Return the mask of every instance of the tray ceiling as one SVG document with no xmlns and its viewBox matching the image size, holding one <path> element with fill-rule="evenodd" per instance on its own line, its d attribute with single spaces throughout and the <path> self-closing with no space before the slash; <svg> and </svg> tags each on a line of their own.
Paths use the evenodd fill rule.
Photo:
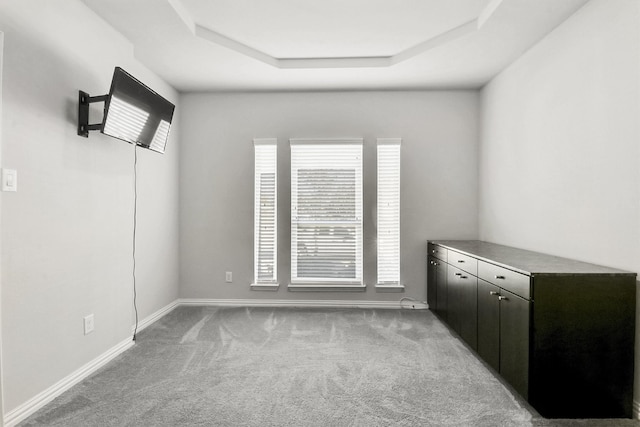
<svg viewBox="0 0 640 427">
<path fill-rule="evenodd" d="M 585 0 L 322 0 L 82 0 L 88 6 L 131 41 L 137 58 L 180 91 L 270 90 L 341 90 L 479 88 L 588 1 Z"/>
</svg>

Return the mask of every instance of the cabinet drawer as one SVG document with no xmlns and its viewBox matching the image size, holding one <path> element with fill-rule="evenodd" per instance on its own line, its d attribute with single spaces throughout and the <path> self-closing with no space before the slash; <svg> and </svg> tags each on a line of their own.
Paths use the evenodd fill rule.
<svg viewBox="0 0 640 427">
<path fill-rule="evenodd" d="M 428 243 L 428 254 L 445 262 L 447 262 L 447 256 L 448 250 L 438 245 L 436 245 L 432 243 Z"/>
<path fill-rule="evenodd" d="M 530 299 L 530 277 L 526 275 L 492 264 L 482 261 L 478 261 L 478 276 L 483 279 L 526 299 Z"/>
<path fill-rule="evenodd" d="M 448 257 L 448 263 L 469 273 L 477 277 L 478 271 L 478 260 L 475 258 L 453 251 L 449 250 Z"/>
</svg>

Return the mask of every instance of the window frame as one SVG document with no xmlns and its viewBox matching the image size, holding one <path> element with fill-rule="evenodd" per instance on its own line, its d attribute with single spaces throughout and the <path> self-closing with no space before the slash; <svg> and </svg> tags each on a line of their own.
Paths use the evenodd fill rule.
<svg viewBox="0 0 640 427">
<path fill-rule="evenodd" d="M 363 138 L 291 138 L 290 142 L 291 150 L 291 184 L 291 273 L 289 290 L 308 290 L 312 291 L 323 290 L 333 291 L 340 290 L 350 291 L 355 290 L 365 290 L 363 266 L 364 229 L 363 212 Z M 296 200 L 299 163 L 300 159 L 295 159 L 297 147 L 314 147 L 321 150 L 330 146 L 357 146 L 358 150 L 354 183 L 356 192 L 355 197 L 355 213 L 354 220 L 340 221 L 327 221 L 299 220 L 296 214 L 298 205 Z M 296 276 L 298 255 L 297 250 L 298 235 L 296 234 L 297 226 L 306 223 L 320 224 L 340 226 L 346 224 L 351 224 L 355 225 L 355 275 L 354 280 L 327 277 L 305 278 Z M 324 166 L 320 163 L 319 170 Z"/>
<path fill-rule="evenodd" d="M 376 290 L 384 292 L 403 291 L 404 287 L 401 280 L 401 222 L 401 148 L 402 138 L 377 138 L 376 154 L 377 162 L 377 183 L 376 187 L 377 195 L 376 212 L 377 230 L 376 234 L 377 276 Z M 397 150 L 383 150 L 389 147 L 397 147 Z"/>
<path fill-rule="evenodd" d="M 255 138 L 254 141 L 254 278 L 250 288 L 253 290 L 276 290 L 279 288 L 278 279 L 278 240 L 277 236 L 278 232 L 278 193 L 277 152 L 277 138 Z M 269 224 L 262 224 L 262 207 L 261 203 L 263 190 L 261 175 L 271 170 L 273 174 L 273 217 Z M 266 244 L 271 244 L 273 253 L 272 257 L 273 261 L 271 266 L 273 273 L 270 280 L 264 280 L 260 278 L 260 266 L 262 262 L 260 258 L 263 249 L 260 245 L 266 240 Z M 262 231 L 264 227 L 271 227 L 269 231 L 272 236 L 271 240 L 262 238 Z M 272 152 L 264 152 L 265 147 L 272 148 Z M 263 151 L 260 155 L 259 151 Z"/>
</svg>

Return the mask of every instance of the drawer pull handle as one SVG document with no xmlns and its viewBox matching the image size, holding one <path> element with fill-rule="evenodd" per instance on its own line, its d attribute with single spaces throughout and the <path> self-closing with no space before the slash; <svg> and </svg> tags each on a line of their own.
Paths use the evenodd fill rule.
<svg viewBox="0 0 640 427">
<path fill-rule="evenodd" d="M 463 274 L 461 273 L 455 273 L 456 276 L 460 276 Z"/>
<path fill-rule="evenodd" d="M 466 261 L 462 260 L 457 260 L 458 263 L 463 263 Z"/>
<path fill-rule="evenodd" d="M 467 279 L 467 276 L 460 276 L 461 279 Z"/>
<path fill-rule="evenodd" d="M 498 296 L 500 295 L 499 292 L 495 291 L 491 291 L 490 290 L 489 295 Z"/>
<path fill-rule="evenodd" d="M 498 300 L 500 301 L 504 300 L 508 300 L 508 298 L 504 296 L 498 296 Z"/>
<path fill-rule="evenodd" d="M 432 251 L 432 253 L 436 254 L 434 253 L 438 252 L 434 249 Z"/>
<path fill-rule="evenodd" d="M 504 280 L 505 278 L 505 276 L 501 275 L 497 275 L 496 274 L 495 279 L 500 279 Z"/>
</svg>

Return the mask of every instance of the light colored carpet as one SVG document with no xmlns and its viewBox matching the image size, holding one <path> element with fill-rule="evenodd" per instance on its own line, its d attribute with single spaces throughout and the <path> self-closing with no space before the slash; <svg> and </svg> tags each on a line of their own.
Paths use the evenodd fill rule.
<svg viewBox="0 0 640 427">
<path fill-rule="evenodd" d="M 517 398 L 429 311 L 413 310 L 248 308 L 180 307 L 139 334 L 135 347 L 30 417 L 21 425 L 30 426 L 387 426 L 469 426 L 638 425 L 633 420 L 597 421 L 540 420 Z"/>
</svg>

